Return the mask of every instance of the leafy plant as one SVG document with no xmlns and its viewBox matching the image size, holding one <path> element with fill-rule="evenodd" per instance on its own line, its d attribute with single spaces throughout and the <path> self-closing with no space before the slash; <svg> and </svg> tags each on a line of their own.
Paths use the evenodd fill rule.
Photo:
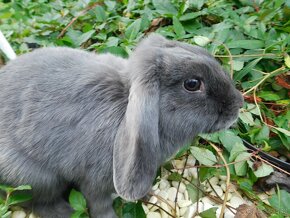
<svg viewBox="0 0 290 218">
<path fill-rule="evenodd" d="M 73 189 L 72 189 L 69 196 L 69 202 L 73 209 L 75 210 L 71 217 L 72 218 L 89 218 L 88 212 L 86 204 L 86 201 L 83 195 L 79 192 Z"/>
<path fill-rule="evenodd" d="M 100 53 L 109 52 L 126 58 L 142 36 L 154 31 L 173 39 L 204 47 L 216 57 L 234 80 L 237 86 L 243 94 L 245 102 L 240 114 L 238 124 L 235 129 L 209 135 L 202 135 L 191 145 L 187 145 L 178 152 L 176 159 L 190 151 L 202 165 L 221 165 L 220 160 L 215 157 L 215 153 L 208 142 L 223 146 L 223 154 L 230 166 L 231 178 L 237 182 L 241 191 L 259 201 L 255 196 L 252 186 L 259 178 L 269 175 L 274 169 L 244 147 L 242 139 L 249 141 L 263 151 L 275 153 L 289 160 L 290 140 L 290 97 L 289 70 L 290 66 L 289 49 L 290 37 L 290 0 L 262 0 L 258 1 L 246 0 L 227 1 L 201 0 L 197 1 L 191 0 L 182 1 L 172 0 L 127 0 L 117 1 L 109 0 L 95 1 L 91 0 L 61 1 L 51 0 L 27 1 L 17 0 L 2 0 L 0 4 L 0 28 L 11 43 L 17 54 L 25 53 L 37 47 L 50 46 L 59 46 L 78 47 Z M 115 202 L 115 207 L 120 217 L 144 215 L 139 203 L 127 203 L 118 198 Z M 78 192 L 73 191 L 70 196 L 77 216 L 87 216 L 85 201 Z M 199 179 L 203 181 L 217 174 L 226 175 L 223 168 L 203 168 L 199 169 Z M 287 195 L 283 191 L 273 197 L 270 204 L 276 209 L 271 217 L 280 217 L 282 208 L 277 206 L 278 198 L 283 202 Z M 175 182 L 182 180 L 182 175 L 174 173 L 168 178 Z M 188 186 L 189 191 L 193 197 L 198 194 L 193 191 L 193 186 Z M 163 166 L 170 170 L 170 165 Z"/>
<path fill-rule="evenodd" d="M 32 197 L 30 193 L 25 191 L 32 189 L 31 188 L 31 187 L 27 185 L 22 185 L 15 188 L 8 186 L 4 185 L 0 185 L 0 217 L 3 218 L 9 218 L 11 215 L 11 211 L 9 211 L 10 207 L 17 204 L 28 201 L 32 199 Z M 2 191 L 3 193 L 3 198 L 2 195 Z"/>
</svg>

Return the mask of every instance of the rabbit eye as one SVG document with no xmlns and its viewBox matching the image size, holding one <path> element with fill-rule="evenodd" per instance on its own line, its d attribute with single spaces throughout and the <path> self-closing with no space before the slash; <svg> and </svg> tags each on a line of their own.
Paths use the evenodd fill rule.
<svg viewBox="0 0 290 218">
<path fill-rule="evenodd" d="M 188 79 L 184 81 L 183 85 L 186 90 L 192 92 L 200 90 L 201 86 L 201 81 L 198 79 Z"/>
</svg>

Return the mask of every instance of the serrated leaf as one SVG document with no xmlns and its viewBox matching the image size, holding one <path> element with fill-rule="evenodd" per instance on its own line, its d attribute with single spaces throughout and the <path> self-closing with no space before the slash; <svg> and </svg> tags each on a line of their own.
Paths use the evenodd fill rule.
<svg viewBox="0 0 290 218">
<path fill-rule="evenodd" d="M 216 212 L 218 208 L 219 207 L 213 207 L 211 208 L 206 210 L 200 213 L 199 216 L 203 218 L 215 218 L 216 216 Z"/>
<path fill-rule="evenodd" d="M 217 131 L 216 133 L 204 134 L 200 134 L 201 137 L 209 141 L 211 141 L 215 143 L 220 143 L 219 137 L 219 133 Z"/>
<path fill-rule="evenodd" d="M 234 161 L 239 154 L 244 152 L 248 150 L 247 149 L 244 145 L 244 144 L 239 143 L 235 143 L 235 144 L 232 149 L 230 153 L 229 161 Z"/>
<path fill-rule="evenodd" d="M 246 152 L 242 152 L 244 153 L 241 153 L 236 157 L 234 167 L 235 171 L 238 176 L 245 176 L 247 172 L 247 168 L 248 166 L 247 161 L 251 156 L 252 155 Z"/>
<path fill-rule="evenodd" d="M 256 177 L 261 178 L 259 177 L 264 177 L 270 175 L 273 171 L 274 173 L 273 167 L 262 162 L 261 166 L 257 167 L 259 168 L 255 170 L 253 167 L 253 163 L 250 161 L 248 161 L 248 163 Z"/>
<path fill-rule="evenodd" d="M 180 37 L 184 35 L 185 35 L 185 31 L 182 25 L 178 19 L 174 16 L 173 19 L 173 27 L 174 31 L 178 37 Z"/>
<path fill-rule="evenodd" d="M 217 161 L 217 160 L 214 154 L 210 150 L 203 148 L 196 147 L 192 147 L 191 150 L 192 155 L 199 161 L 199 163 L 207 166 L 211 166 L 215 164 Z"/>
<path fill-rule="evenodd" d="M 140 30 L 141 26 L 141 20 L 140 18 L 136 20 L 128 26 L 126 32 L 125 30 L 125 35 L 128 40 L 131 41 L 135 39 L 136 39 L 137 36 Z"/>
<path fill-rule="evenodd" d="M 173 16 L 178 14 L 178 11 L 177 10 L 172 4 L 169 0 L 152 0 L 152 2 L 156 10 L 157 11 L 161 14 L 165 15 L 169 15 Z"/>
<path fill-rule="evenodd" d="M 240 144 L 244 144 L 243 143 L 240 137 L 236 136 L 233 132 L 229 130 L 225 130 L 225 131 L 219 133 L 219 138 L 224 147 L 228 150 L 227 151 L 231 152 L 231 151 L 233 147 L 236 143 Z"/>
<path fill-rule="evenodd" d="M 86 201 L 82 194 L 74 189 L 72 189 L 69 196 L 69 202 L 73 209 L 77 211 L 85 211 L 86 209 Z"/>
<path fill-rule="evenodd" d="M 284 190 L 281 190 L 277 192 L 279 193 L 273 195 L 269 200 L 270 205 L 277 209 L 279 211 L 281 211 L 285 213 L 290 214 L 290 209 L 289 205 L 290 199 L 290 193 L 289 193 Z"/>
<path fill-rule="evenodd" d="M 251 113 L 247 111 L 242 111 L 239 115 L 239 117 L 242 121 L 244 123 L 250 125 L 248 126 L 253 126 L 255 125 L 253 117 Z"/>
</svg>

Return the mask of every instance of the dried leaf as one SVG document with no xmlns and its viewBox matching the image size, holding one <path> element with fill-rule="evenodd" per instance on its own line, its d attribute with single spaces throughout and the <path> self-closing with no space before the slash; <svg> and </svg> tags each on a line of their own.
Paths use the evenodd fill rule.
<svg viewBox="0 0 290 218">
<path fill-rule="evenodd" d="M 265 214 L 257 208 L 255 207 L 257 206 L 253 205 L 242 204 L 237 208 L 237 212 L 236 213 L 235 218 L 266 218 Z"/>
<path fill-rule="evenodd" d="M 279 75 L 275 77 L 275 80 L 277 84 L 287 89 L 290 89 L 290 79 L 289 75 L 288 77 L 283 75 Z"/>
<path fill-rule="evenodd" d="M 253 103 L 255 102 L 255 99 L 253 95 L 245 95 L 244 98 L 244 100 L 248 102 Z M 261 102 L 263 100 L 261 98 L 256 96 L 256 100 L 257 102 Z"/>
</svg>

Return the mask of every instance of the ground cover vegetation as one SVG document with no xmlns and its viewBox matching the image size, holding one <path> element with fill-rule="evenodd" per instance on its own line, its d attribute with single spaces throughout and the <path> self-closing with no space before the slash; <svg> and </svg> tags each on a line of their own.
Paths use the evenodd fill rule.
<svg viewBox="0 0 290 218">
<path fill-rule="evenodd" d="M 198 171 L 198 179 L 186 184 L 192 202 L 196 202 L 203 192 L 201 183 L 217 175 L 230 177 L 230 182 L 236 185 L 240 193 L 254 203 L 256 209 L 263 212 L 268 217 L 287 217 L 290 213 L 288 205 L 290 194 L 278 186 L 269 198 L 269 204 L 265 204 L 255 193 L 264 191 L 259 182 L 279 168 L 257 152 L 262 151 L 273 157 L 279 158 L 286 163 L 290 158 L 290 113 L 289 109 L 290 101 L 290 47 L 290 0 L 285 0 L 187 0 L 122 0 L 118 1 L 106 0 L 99 1 L 81 0 L 72 1 L 68 0 L 0 0 L 0 28 L 18 55 L 28 52 L 35 48 L 47 46 L 65 46 L 103 53 L 108 52 L 124 57 L 128 56 L 142 37 L 151 32 L 157 32 L 171 39 L 179 40 L 204 47 L 218 59 L 229 73 L 239 90 L 243 93 L 245 102 L 240 114 L 239 120 L 235 128 L 210 135 L 202 135 L 178 152 L 174 159 L 178 160 L 192 156 L 198 161 L 197 165 Z M 23 201 L 29 200 L 29 196 L 17 192 L 31 188 L 28 186 L 8 187 L 3 184 L 0 187 L 6 194 L 0 201 L 0 217 L 10 217 L 13 205 Z M 146 217 L 145 213 L 141 205 L 143 201 L 127 203 L 118 197 L 115 201 L 115 209 L 120 217 Z M 81 194 L 73 189 L 69 197 L 70 203 L 76 211 L 73 217 L 87 217 L 86 201 Z M 174 166 L 169 162 L 162 167 L 156 182 L 162 177 L 161 171 L 169 171 L 168 181 L 183 182 L 183 171 L 173 171 Z M 252 150 L 245 146 L 242 140 L 246 140 L 257 147 L 258 151 Z M 207 213 L 200 214 L 201 217 L 215 217 L 215 211 L 209 209 Z M 2 66 L 8 60 L 0 53 Z M 282 173 L 289 176 L 289 171 L 282 169 Z M 196 188 L 197 183 L 200 187 Z"/>
</svg>

